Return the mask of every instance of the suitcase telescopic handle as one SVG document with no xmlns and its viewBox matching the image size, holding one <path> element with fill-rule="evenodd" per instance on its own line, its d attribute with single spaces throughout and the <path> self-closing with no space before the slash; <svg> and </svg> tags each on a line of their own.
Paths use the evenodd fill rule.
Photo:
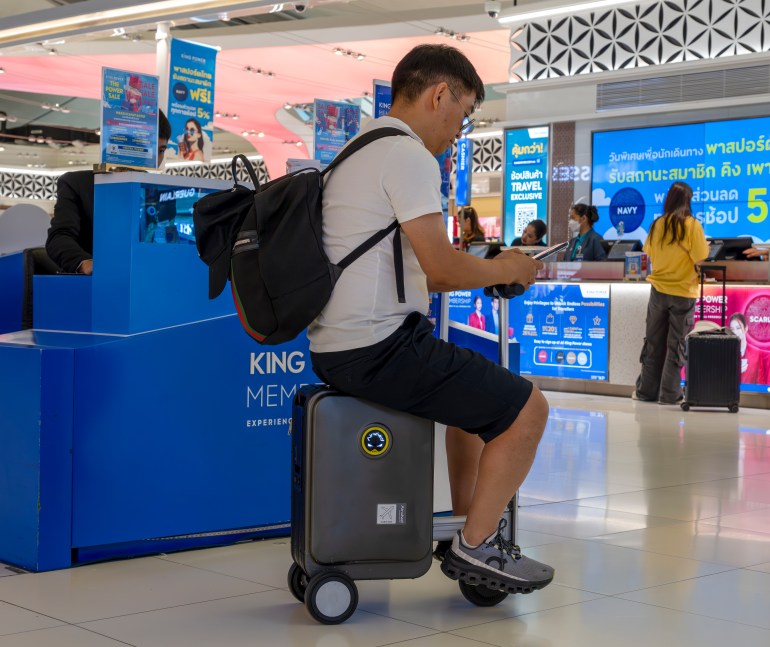
<svg viewBox="0 0 770 647">
<path fill-rule="evenodd" d="M 710 265 L 707 267 L 703 265 L 699 266 L 700 272 L 700 319 L 704 320 L 704 285 L 706 274 L 706 269 L 720 271 L 722 278 L 721 320 L 721 327 L 724 328 L 726 320 L 726 265 Z"/>
</svg>

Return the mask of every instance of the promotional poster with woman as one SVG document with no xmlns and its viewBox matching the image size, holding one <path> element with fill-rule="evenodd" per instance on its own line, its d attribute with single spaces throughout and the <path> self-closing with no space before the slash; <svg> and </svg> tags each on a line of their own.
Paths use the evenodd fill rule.
<svg viewBox="0 0 770 647">
<path fill-rule="evenodd" d="M 741 342 L 741 391 L 765 392 L 770 391 L 770 288 L 758 287 L 728 286 L 725 302 L 725 323 Z M 721 286 L 704 286 L 704 319 L 721 324 Z M 700 319 L 700 299 L 697 300 L 695 310 L 695 320 Z"/>
<path fill-rule="evenodd" d="M 172 38 L 170 52 L 169 96 L 167 115 L 172 127 L 172 136 L 168 143 L 167 159 L 176 159 L 183 161 L 211 162 L 213 142 L 213 119 L 215 72 L 217 50 L 207 46 Z"/>
</svg>

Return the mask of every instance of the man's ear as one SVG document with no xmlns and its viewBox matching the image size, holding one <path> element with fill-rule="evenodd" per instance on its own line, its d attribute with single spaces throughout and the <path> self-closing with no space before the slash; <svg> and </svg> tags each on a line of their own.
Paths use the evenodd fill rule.
<svg viewBox="0 0 770 647">
<path fill-rule="evenodd" d="M 431 104 L 434 110 L 438 110 L 439 103 L 441 97 L 447 94 L 448 83 L 442 81 L 437 84 L 433 86 L 429 89 L 430 95 Z"/>
</svg>

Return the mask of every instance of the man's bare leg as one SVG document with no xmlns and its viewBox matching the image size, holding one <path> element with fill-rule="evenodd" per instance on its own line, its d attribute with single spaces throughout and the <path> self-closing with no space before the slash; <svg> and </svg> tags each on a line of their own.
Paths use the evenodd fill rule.
<svg viewBox="0 0 770 647">
<path fill-rule="evenodd" d="M 464 516 L 468 514 L 476 485 L 480 459 L 484 445 L 483 440 L 474 434 L 470 434 L 457 427 L 448 426 L 446 430 L 446 448 L 453 516 Z"/>
<path fill-rule="evenodd" d="M 463 533 L 466 542 L 471 546 L 477 546 L 493 533 L 507 504 L 522 484 L 531 467 L 548 418 L 548 403 L 540 391 L 534 386 L 531 396 L 515 421 L 506 431 L 485 445 L 481 453 L 476 481 Z"/>
</svg>

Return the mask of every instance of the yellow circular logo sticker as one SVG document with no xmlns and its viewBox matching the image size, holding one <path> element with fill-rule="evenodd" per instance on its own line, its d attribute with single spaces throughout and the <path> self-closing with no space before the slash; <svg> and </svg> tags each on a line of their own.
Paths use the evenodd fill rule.
<svg viewBox="0 0 770 647">
<path fill-rule="evenodd" d="M 367 456 L 374 458 L 378 458 L 387 454 L 391 447 L 391 435 L 389 429 L 383 425 L 379 424 L 373 424 L 365 427 L 360 436 L 360 443 L 363 453 Z"/>
</svg>

